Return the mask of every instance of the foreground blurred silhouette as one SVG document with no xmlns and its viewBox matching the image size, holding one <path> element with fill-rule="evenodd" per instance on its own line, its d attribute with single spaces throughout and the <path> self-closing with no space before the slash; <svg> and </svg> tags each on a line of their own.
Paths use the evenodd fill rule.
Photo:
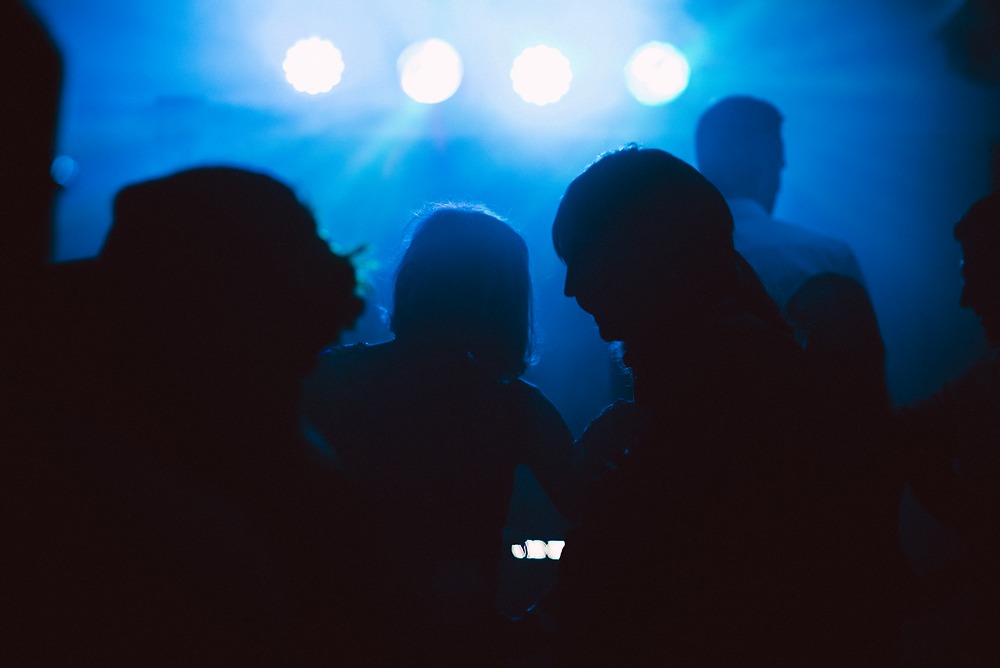
<svg viewBox="0 0 1000 668">
<path fill-rule="evenodd" d="M 62 77 L 61 56 L 42 26 L 20 1 L 4 0 L 0 5 L 0 14 L 7 29 L 2 51 L 5 60 L 2 66 L 6 100 L 4 105 L 3 128 L 4 140 L 0 145 L 0 178 L 4 188 L 2 195 L 4 242 L 0 247 L 0 294 L 23 293 L 27 285 L 13 280 L 17 273 L 29 272 L 37 274 L 48 260 L 51 243 L 51 208 L 58 189 L 50 174 L 54 151 Z"/>
<path fill-rule="evenodd" d="M 51 302 L 59 292 L 53 288 L 52 269 L 49 258 L 52 242 L 52 214 L 58 187 L 51 175 L 63 72 L 61 55 L 42 25 L 20 1 L 4 0 L 0 5 L 0 18 L 9 33 L 2 46 L 5 97 L 0 156 L 0 221 L 3 231 L 3 242 L 0 246 L 0 315 L 3 319 L 3 342 L 0 365 L 4 386 L 18 388 L 15 394 L 39 391 L 38 364 L 43 340 L 49 332 L 43 331 L 57 308 Z"/>
<path fill-rule="evenodd" d="M 698 122 L 695 139 L 698 169 L 724 194 L 734 218 L 734 245 L 756 271 L 768 291 L 779 305 L 784 307 L 794 292 L 810 277 L 829 272 L 840 274 L 864 284 L 860 267 L 851 248 L 841 241 L 773 218 L 774 205 L 781 186 L 781 173 L 785 165 L 785 153 L 781 132 L 782 116 L 774 106 L 766 101 L 746 96 L 730 96 L 718 101 L 703 113 Z"/>
<path fill-rule="evenodd" d="M 21 2 L 0 1 L 0 20 L 6 33 L 0 49 L 5 95 L 0 162 L 0 224 L 4 233 L 0 251 L 0 315 L 3 331 L 0 359 L 0 523 L 4 531 L 0 546 L 0 615 L 7 621 L 0 649 L 0 663 L 7 665 L 43 664 L 81 660 L 78 651 L 86 634 L 74 625 L 83 617 L 65 612 L 67 606 L 82 614 L 84 597 L 68 589 L 83 586 L 73 570 L 84 542 L 71 535 L 82 516 L 74 510 L 78 500 L 73 477 L 61 475 L 73 452 L 58 437 L 59 411 L 55 411 L 49 395 L 53 352 L 61 334 L 62 286 L 53 276 L 53 267 L 48 263 L 52 234 L 52 208 L 57 190 L 49 171 L 53 159 L 62 77 L 62 57 L 42 25 Z"/>
<path fill-rule="evenodd" d="M 298 414 L 300 380 L 314 367 L 317 355 L 360 315 L 361 302 L 354 294 L 354 269 L 318 236 L 314 219 L 289 188 L 268 176 L 233 168 L 196 168 L 123 189 L 115 199 L 115 218 L 100 259 L 110 305 L 107 368 L 117 387 L 101 400 L 107 427 L 126 445 L 135 444 L 158 472 L 176 478 L 169 483 L 184 486 L 175 498 L 160 499 L 148 512 L 163 522 L 187 522 L 178 535 L 152 535 L 155 553 L 143 554 L 158 575 L 179 589 L 182 601 L 257 651 L 292 657 L 333 650 L 349 657 L 361 630 L 352 624 L 365 616 L 364 591 L 356 591 L 364 577 L 348 553 L 363 544 L 368 518 L 320 444 L 309 446 L 301 433 Z M 233 515 L 216 526 L 212 512 Z"/>
<path fill-rule="evenodd" d="M 991 351 L 956 381 L 928 399 L 902 411 L 899 420 L 899 436 L 909 449 L 911 486 L 923 506 L 949 528 L 958 533 L 965 543 L 965 553 L 934 579 L 947 581 L 963 602 L 964 611 L 958 622 L 960 629 L 952 665 L 970 666 L 995 665 L 1000 659 L 1000 541 L 1000 361 L 1000 193 L 994 193 L 976 202 L 954 227 L 954 235 L 962 247 L 964 284 L 959 303 L 975 312 L 982 324 Z"/>
<path fill-rule="evenodd" d="M 420 605 L 412 614 L 413 635 L 422 636 L 426 656 L 437 661 L 479 664 L 499 660 L 501 623 L 494 606 L 500 558 L 509 554 L 501 540 L 517 465 L 528 464 L 557 505 L 571 517 L 575 509 L 568 478 L 571 435 L 556 409 L 538 389 L 520 379 L 530 358 L 531 290 L 526 243 L 509 225 L 481 207 L 438 205 L 418 217 L 395 275 L 390 325 L 396 339 L 376 345 L 359 344 L 330 350 L 307 385 L 305 412 L 324 436 L 336 441 L 345 469 L 393 526 L 398 548 L 410 562 L 398 576 L 415 586 Z"/>
<path fill-rule="evenodd" d="M 611 405 L 584 433 L 580 444 L 589 454 L 592 478 L 602 478 L 578 530 L 568 535 L 556 587 L 540 608 L 555 616 L 557 663 L 600 665 L 737 665 L 751 662 L 772 665 L 811 665 L 842 662 L 845 653 L 837 626 L 841 613 L 829 597 L 835 564 L 820 558 L 822 548 L 812 496 L 816 470 L 810 417 L 816 414 L 803 357 L 778 309 L 752 270 L 732 247 L 732 219 L 722 195 L 693 168 L 664 151 L 631 147 L 601 157 L 568 186 L 552 226 L 555 249 L 566 265 L 565 293 L 593 315 L 603 338 L 624 342 L 624 361 L 634 372 L 635 402 Z"/>
<path fill-rule="evenodd" d="M 52 418 L 64 426 L 47 434 L 43 444 L 61 453 L 46 493 L 66 502 L 47 530 L 62 552 L 60 568 L 36 623 L 64 629 L 41 656 L 136 663 L 357 662 L 393 651 L 390 638 L 371 639 L 388 624 L 382 616 L 390 607 L 378 583 L 377 563 L 388 552 L 379 540 L 376 520 L 337 470 L 330 446 L 304 438 L 298 415 L 299 385 L 321 351 L 360 314 L 352 267 L 317 236 L 314 218 L 287 187 L 268 176 L 234 168 L 198 168 L 123 189 L 115 199 L 115 218 L 101 257 L 92 267 L 101 290 L 93 314 L 102 332 L 67 361 L 66 381 L 79 393 L 74 406 Z M 372 553 L 364 562 L 353 557 L 357 549 Z"/>
</svg>

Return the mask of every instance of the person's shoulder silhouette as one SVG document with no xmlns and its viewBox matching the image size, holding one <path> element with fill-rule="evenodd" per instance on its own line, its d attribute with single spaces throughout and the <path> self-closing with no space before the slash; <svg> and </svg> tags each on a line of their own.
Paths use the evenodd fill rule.
<svg viewBox="0 0 1000 668">
<path fill-rule="evenodd" d="M 898 436 L 906 444 L 909 463 L 910 485 L 922 505 L 943 524 L 960 535 L 965 543 L 966 551 L 945 569 L 964 602 L 963 625 L 964 641 L 957 651 L 972 665 L 991 665 L 1000 659 L 1000 646 L 993 628 L 1000 611 L 1000 570 L 996 566 L 1000 552 L 1000 533 L 997 529 L 1000 512 L 1000 447 L 1000 355 L 997 348 L 1000 344 L 1000 193 L 995 192 L 975 202 L 954 226 L 954 236 L 961 246 L 963 286 L 959 304 L 972 310 L 981 321 L 990 351 L 958 378 L 930 397 L 902 410 L 898 418 Z"/>
</svg>

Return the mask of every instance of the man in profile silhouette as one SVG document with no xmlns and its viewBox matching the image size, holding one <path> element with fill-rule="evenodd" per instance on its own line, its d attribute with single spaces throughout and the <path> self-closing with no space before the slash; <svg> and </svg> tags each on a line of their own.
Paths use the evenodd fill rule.
<svg viewBox="0 0 1000 668">
<path fill-rule="evenodd" d="M 733 248 L 731 215 L 721 194 L 691 166 L 663 151 L 628 147 L 600 158 L 569 185 L 553 222 L 553 244 L 566 265 L 565 293 L 595 318 L 603 339 L 624 342 L 624 361 L 634 373 L 635 402 L 616 402 L 591 424 L 577 445 L 591 456 L 592 496 L 580 528 L 568 537 L 555 589 L 541 607 L 555 617 L 557 663 L 599 665 L 732 665 L 753 662 L 810 664 L 827 650 L 817 630 L 825 624 L 815 603 L 825 598 L 809 581 L 806 565 L 814 545 L 804 528 L 807 478 L 802 446 L 811 407 L 801 382 L 801 354 L 779 312 L 752 270 Z"/>
<path fill-rule="evenodd" d="M 966 643 L 960 650 L 954 665 L 995 665 L 1000 658 L 1000 642 L 996 632 L 1000 611 L 1000 532 L 997 528 L 1000 515 L 1000 192 L 996 192 L 974 203 L 955 226 L 954 235 L 962 247 L 964 284 L 960 299 L 961 305 L 974 311 L 982 323 L 991 350 L 958 379 L 928 399 L 904 411 L 900 417 L 901 439 L 911 454 L 911 485 L 921 503 L 941 522 L 958 533 L 966 543 L 966 551 L 948 570 L 961 575 L 962 600 L 969 608 L 962 617 L 967 624 Z"/>
<path fill-rule="evenodd" d="M 784 147 L 781 134 L 782 115 L 771 103 L 747 96 L 732 96 L 723 99 L 706 110 L 699 120 L 696 131 L 696 156 L 698 168 L 724 195 L 734 217 L 734 245 L 758 274 L 770 294 L 783 309 L 798 288 L 810 277 L 825 273 L 835 273 L 849 277 L 864 285 L 861 269 L 851 248 L 842 241 L 773 218 L 772 214 L 781 183 L 781 173 L 785 165 Z"/>
</svg>

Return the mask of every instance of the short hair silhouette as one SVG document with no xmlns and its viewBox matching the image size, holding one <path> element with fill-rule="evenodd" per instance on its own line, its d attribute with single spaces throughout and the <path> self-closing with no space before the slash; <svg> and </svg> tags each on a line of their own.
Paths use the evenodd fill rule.
<svg viewBox="0 0 1000 668">
<path fill-rule="evenodd" d="M 570 184 L 559 206 L 552 229 L 555 250 L 561 259 L 567 260 L 589 244 L 610 233 L 638 241 L 657 252 L 705 252 L 704 260 L 722 255 L 727 261 L 733 253 L 733 219 L 720 192 L 689 164 L 662 150 L 639 147 L 633 144 L 601 156 Z"/>
<path fill-rule="evenodd" d="M 495 214 L 482 206 L 449 204 L 435 206 L 417 216 L 413 223 L 413 231 L 396 271 L 389 326 L 398 339 L 422 340 L 446 346 L 458 346 L 488 372 L 498 377 L 518 377 L 526 370 L 531 358 L 532 294 L 527 245 L 521 235 Z"/>
<path fill-rule="evenodd" d="M 762 187 L 772 200 L 780 184 L 774 178 L 784 165 L 781 129 L 783 117 L 775 106 L 763 100 L 747 96 L 730 96 L 719 101 L 703 113 L 698 122 L 695 137 L 696 160 L 700 171 L 719 188 L 726 197 L 750 197 L 757 200 Z M 771 179 L 764 184 L 763 178 Z"/>
<path fill-rule="evenodd" d="M 564 295 L 574 297 L 583 309 L 594 316 L 602 339 L 626 343 L 625 358 L 637 359 L 637 344 L 651 343 L 669 331 L 679 334 L 721 299 L 737 293 L 742 268 L 732 240 L 733 221 L 728 206 L 719 191 L 691 166 L 667 152 L 631 145 L 601 157 L 570 183 L 558 208 L 552 230 L 554 249 L 567 266 Z"/>
</svg>

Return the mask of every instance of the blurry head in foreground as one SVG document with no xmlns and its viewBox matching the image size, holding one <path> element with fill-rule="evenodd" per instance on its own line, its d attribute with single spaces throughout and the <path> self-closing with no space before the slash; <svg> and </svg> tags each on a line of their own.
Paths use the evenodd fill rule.
<svg viewBox="0 0 1000 668">
<path fill-rule="evenodd" d="M 0 216 L 4 240 L 0 247 L 0 271 L 16 276 L 20 271 L 40 268 L 48 259 L 51 242 L 51 209 L 57 188 L 51 177 L 62 77 L 62 60 L 59 52 L 44 28 L 22 2 L 3 0 L 0 4 L 0 22 L 4 27 L 4 38 L 0 43 L 2 78 L 4 90 L 2 137 L 0 144 L 0 182 L 3 188 Z M 3 288 L 11 287 L 5 279 Z"/>
<path fill-rule="evenodd" d="M 363 306 L 355 294 L 354 269 L 347 260 L 334 254 L 318 235 L 314 218 L 289 187 L 266 175 L 229 167 L 208 167 L 189 170 L 124 188 L 115 199 L 114 222 L 101 256 L 123 313 L 155 340 L 156 354 L 193 370 L 246 368 L 261 376 L 271 373 L 301 375 L 310 370 L 319 351 L 337 340 L 341 331 L 353 325 Z"/>
</svg>

